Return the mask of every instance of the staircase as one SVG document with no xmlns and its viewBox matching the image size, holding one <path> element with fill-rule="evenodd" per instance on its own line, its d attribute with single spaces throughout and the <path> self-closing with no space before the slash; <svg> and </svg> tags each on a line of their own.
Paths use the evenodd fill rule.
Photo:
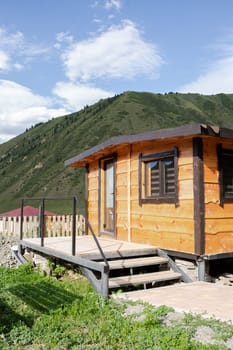
<svg viewBox="0 0 233 350">
<path fill-rule="evenodd" d="M 118 261 L 114 261 L 110 262 L 110 270 L 109 287 L 110 289 L 123 287 L 126 286 L 137 286 L 143 285 L 144 289 L 148 285 L 156 285 L 156 283 L 166 282 L 171 281 L 180 280 L 181 274 L 176 272 L 164 269 L 168 262 L 166 258 L 161 258 L 157 256 L 152 257 L 138 258 L 130 259 L 126 259 Z M 118 271 L 119 276 L 115 277 L 111 277 L 112 271 Z M 163 271 L 159 271 L 162 267 Z"/>
<path fill-rule="evenodd" d="M 165 252 L 157 248 L 155 254 L 149 251 L 147 254 L 144 250 L 143 255 L 131 256 L 124 256 L 124 258 L 112 258 L 108 259 L 108 267 L 104 261 L 95 261 L 99 264 L 106 267 L 106 275 L 91 271 L 82 266 L 81 270 L 90 281 L 95 289 L 101 294 L 108 295 L 113 291 L 119 290 L 126 290 L 128 291 L 138 289 L 144 289 L 163 286 L 183 281 L 187 283 L 192 281 L 174 262 Z M 104 283 L 107 285 L 104 289 L 101 287 Z"/>
<path fill-rule="evenodd" d="M 46 245 L 38 244 L 38 239 L 27 239 L 18 241 L 18 248 L 14 252 L 20 264 L 25 262 L 25 253 L 42 255 L 51 259 L 56 263 L 72 264 L 74 266 L 78 266 L 83 273 L 88 279 L 96 291 L 107 298 L 111 292 L 115 290 L 125 290 L 129 291 L 135 289 L 150 288 L 162 286 L 179 282 L 193 282 L 175 263 L 164 251 L 156 247 L 147 245 L 131 243 L 129 244 L 123 241 L 108 239 L 95 238 L 95 242 L 98 249 L 95 249 L 95 244 L 91 247 L 92 239 L 90 236 L 80 236 L 79 240 L 80 250 L 82 245 L 83 250 L 83 254 L 72 254 L 66 248 L 66 243 L 71 241 L 69 237 L 59 238 L 61 237 L 55 237 L 46 242 Z M 76 248 L 72 246 L 72 252 Z"/>
<path fill-rule="evenodd" d="M 41 204 L 39 237 L 24 238 L 23 225 L 20 226 L 20 238 L 18 242 L 18 246 L 13 249 L 13 253 L 20 264 L 25 262 L 24 252 L 35 253 L 59 262 L 78 266 L 83 273 L 89 280 L 96 291 L 103 296 L 107 297 L 112 290 L 117 289 L 150 288 L 182 281 L 185 282 L 192 282 L 190 278 L 183 272 L 165 252 L 151 245 L 145 244 L 140 244 L 113 239 L 109 239 L 97 237 L 90 223 L 86 217 L 85 227 L 86 234 L 77 237 L 76 231 L 76 208 L 80 207 L 78 199 L 76 196 L 60 198 L 66 200 L 72 200 L 73 206 L 73 212 L 72 231 L 71 236 L 47 237 L 46 232 L 44 209 L 46 200 L 53 200 L 53 197 L 39 198 L 23 198 L 21 204 L 21 217 L 23 217 L 24 200 L 39 200 Z"/>
</svg>

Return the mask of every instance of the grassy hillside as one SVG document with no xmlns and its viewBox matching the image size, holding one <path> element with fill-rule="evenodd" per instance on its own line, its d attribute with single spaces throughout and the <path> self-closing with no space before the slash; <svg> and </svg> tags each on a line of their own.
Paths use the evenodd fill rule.
<svg viewBox="0 0 233 350">
<path fill-rule="evenodd" d="M 83 199 L 84 190 L 82 169 L 69 169 L 64 167 L 65 160 L 113 136 L 140 132 L 195 123 L 206 123 L 233 128 L 233 94 L 221 94 L 210 96 L 204 96 L 197 94 L 179 94 L 175 93 L 161 94 L 128 92 L 101 101 L 91 106 L 87 106 L 79 112 L 51 120 L 46 123 L 40 123 L 27 130 L 22 134 L 6 143 L 0 145 L 0 212 L 18 207 L 22 196 L 47 196 L 76 195 Z M 62 212 L 68 210 L 67 202 L 50 206 L 50 209 Z"/>
</svg>

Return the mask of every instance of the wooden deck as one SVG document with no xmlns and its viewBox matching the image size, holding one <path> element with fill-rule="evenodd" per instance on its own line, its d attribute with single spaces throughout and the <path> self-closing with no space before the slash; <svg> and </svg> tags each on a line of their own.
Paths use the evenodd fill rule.
<svg viewBox="0 0 233 350">
<path fill-rule="evenodd" d="M 154 285 L 163 282 L 180 281 L 182 277 L 186 278 L 170 258 L 157 247 L 150 245 L 121 241 L 104 237 L 98 237 L 96 242 L 92 236 L 76 236 L 75 245 L 72 244 L 72 237 L 48 237 L 44 238 L 42 247 L 40 238 L 26 238 L 18 242 L 19 249 L 18 250 L 20 258 L 24 259 L 23 254 L 25 248 L 36 253 L 55 259 L 78 266 L 82 272 L 89 280 L 92 285 L 98 293 L 106 297 L 109 295 L 109 290 L 125 286 L 144 285 L 144 289 L 146 285 Z M 75 254 L 73 254 L 75 246 Z M 99 243 L 100 249 L 98 248 Z"/>
<path fill-rule="evenodd" d="M 156 254 L 157 247 L 149 245 L 144 244 L 140 244 L 112 239 L 106 238 L 98 237 L 98 241 L 107 259 L 125 257 L 137 255 L 138 256 L 142 256 L 146 253 Z M 41 242 L 40 238 L 26 238 L 21 241 L 20 240 L 20 244 L 25 247 L 36 251 L 46 253 L 47 250 L 49 256 L 53 251 L 55 256 L 59 256 L 59 253 L 68 257 L 72 257 L 72 241 L 71 237 L 49 237 L 44 239 L 44 247 L 41 247 Z M 92 236 L 77 236 L 76 239 L 76 249 L 75 256 L 92 260 L 102 259 L 101 255 Z"/>
</svg>

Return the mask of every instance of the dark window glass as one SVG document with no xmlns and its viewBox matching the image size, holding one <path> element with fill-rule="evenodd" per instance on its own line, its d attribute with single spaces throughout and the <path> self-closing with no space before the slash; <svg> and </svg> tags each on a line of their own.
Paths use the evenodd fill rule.
<svg viewBox="0 0 233 350">
<path fill-rule="evenodd" d="M 225 198 L 233 198 L 233 154 L 224 154 L 223 152 L 222 159 L 222 170 L 223 190 L 223 194 Z"/>
<path fill-rule="evenodd" d="M 164 198 L 169 197 L 171 198 L 175 196 L 175 172 L 174 157 L 168 157 L 160 159 L 154 160 L 144 162 L 145 166 L 145 198 Z"/>
<path fill-rule="evenodd" d="M 174 162 L 174 158 L 168 158 L 170 159 L 166 159 L 163 161 L 164 173 L 164 194 L 171 195 L 175 194 L 175 175 Z"/>
</svg>

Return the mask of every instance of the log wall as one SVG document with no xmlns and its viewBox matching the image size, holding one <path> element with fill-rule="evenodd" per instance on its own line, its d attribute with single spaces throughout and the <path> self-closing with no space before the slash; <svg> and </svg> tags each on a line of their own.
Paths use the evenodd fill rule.
<svg viewBox="0 0 233 350">
<path fill-rule="evenodd" d="M 116 233 L 117 239 L 142 243 L 157 245 L 163 248 L 193 253 L 194 249 L 193 199 L 193 174 L 192 151 L 192 139 L 187 140 L 183 139 L 166 142 L 143 142 L 133 145 L 128 145 L 120 146 L 115 150 L 117 154 L 116 177 Z M 139 181 L 138 177 L 139 161 L 139 154 L 143 152 L 143 155 L 159 153 L 172 149 L 177 146 L 179 150 L 179 156 L 178 163 L 179 171 L 178 175 L 179 181 L 178 187 L 179 191 L 179 206 L 177 207 L 173 204 L 139 204 Z M 89 164 L 88 187 L 88 218 L 94 229 L 95 233 L 98 233 L 98 183 L 99 185 L 98 160 Z"/>
<path fill-rule="evenodd" d="M 223 207 L 220 204 L 219 188 L 218 175 L 219 177 L 218 168 L 218 161 L 216 149 L 218 144 L 221 143 L 223 148 L 229 149 L 233 149 L 233 140 L 221 140 L 213 138 L 206 138 L 204 141 L 204 178 L 205 200 L 205 254 L 212 254 L 233 252 L 233 203 L 225 203 Z"/>
<path fill-rule="evenodd" d="M 87 217 L 92 226 L 93 229 L 96 235 L 98 235 L 98 202 L 99 196 L 98 191 L 99 171 L 98 160 L 95 161 L 89 164 L 88 180 L 87 188 L 88 192 L 87 195 L 88 199 L 87 210 Z"/>
<path fill-rule="evenodd" d="M 132 210 L 131 217 L 131 237 L 132 241 L 136 242 L 152 244 L 167 249 L 191 253 L 194 251 L 194 235 L 193 212 L 193 174 L 192 151 L 192 140 L 183 140 L 176 140 L 159 142 L 157 141 L 136 144 L 132 147 L 131 168 L 131 206 Z M 144 155 L 151 154 L 155 154 L 171 150 L 177 146 L 179 151 L 178 164 L 178 182 L 179 204 L 177 208 L 174 203 L 170 204 L 166 203 L 157 204 L 155 203 L 151 204 L 147 203 L 139 205 L 138 172 L 138 159 L 140 152 Z"/>
<path fill-rule="evenodd" d="M 191 137 L 160 142 L 159 141 L 143 142 L 132 145 L 117 146 L 114 150 L 117 154 L 116 177 L 116 239 L 157 245 L 165 249 L 189 253 L 194 253 L 194 205 L 193 182 L 193 154 Z M 218 174 L 217 144 L 221 143 L 223 148 L 233 149 L 233 141 L 210 137 L 203 137 L 204 193 L 204 206 L 205 226 L 204 230 L 205 240 L 205 254 L 212 254 L 233 252 L 233 203 L 225 203 L 223 208 L 220 204 Z M 165 203 L 161 204 L 139 204 L 139 195 L 138 180 L 139 154 L 154 154 L 170 150 L 177 146 L 179 151 L 178 164 L 178 189 L 179 205 Z M 98 233 L 98 186 L 99 182 L 98 160 L 89 164 L 88 187 L 88 217 L 97 235 Z"/>
</svg>

